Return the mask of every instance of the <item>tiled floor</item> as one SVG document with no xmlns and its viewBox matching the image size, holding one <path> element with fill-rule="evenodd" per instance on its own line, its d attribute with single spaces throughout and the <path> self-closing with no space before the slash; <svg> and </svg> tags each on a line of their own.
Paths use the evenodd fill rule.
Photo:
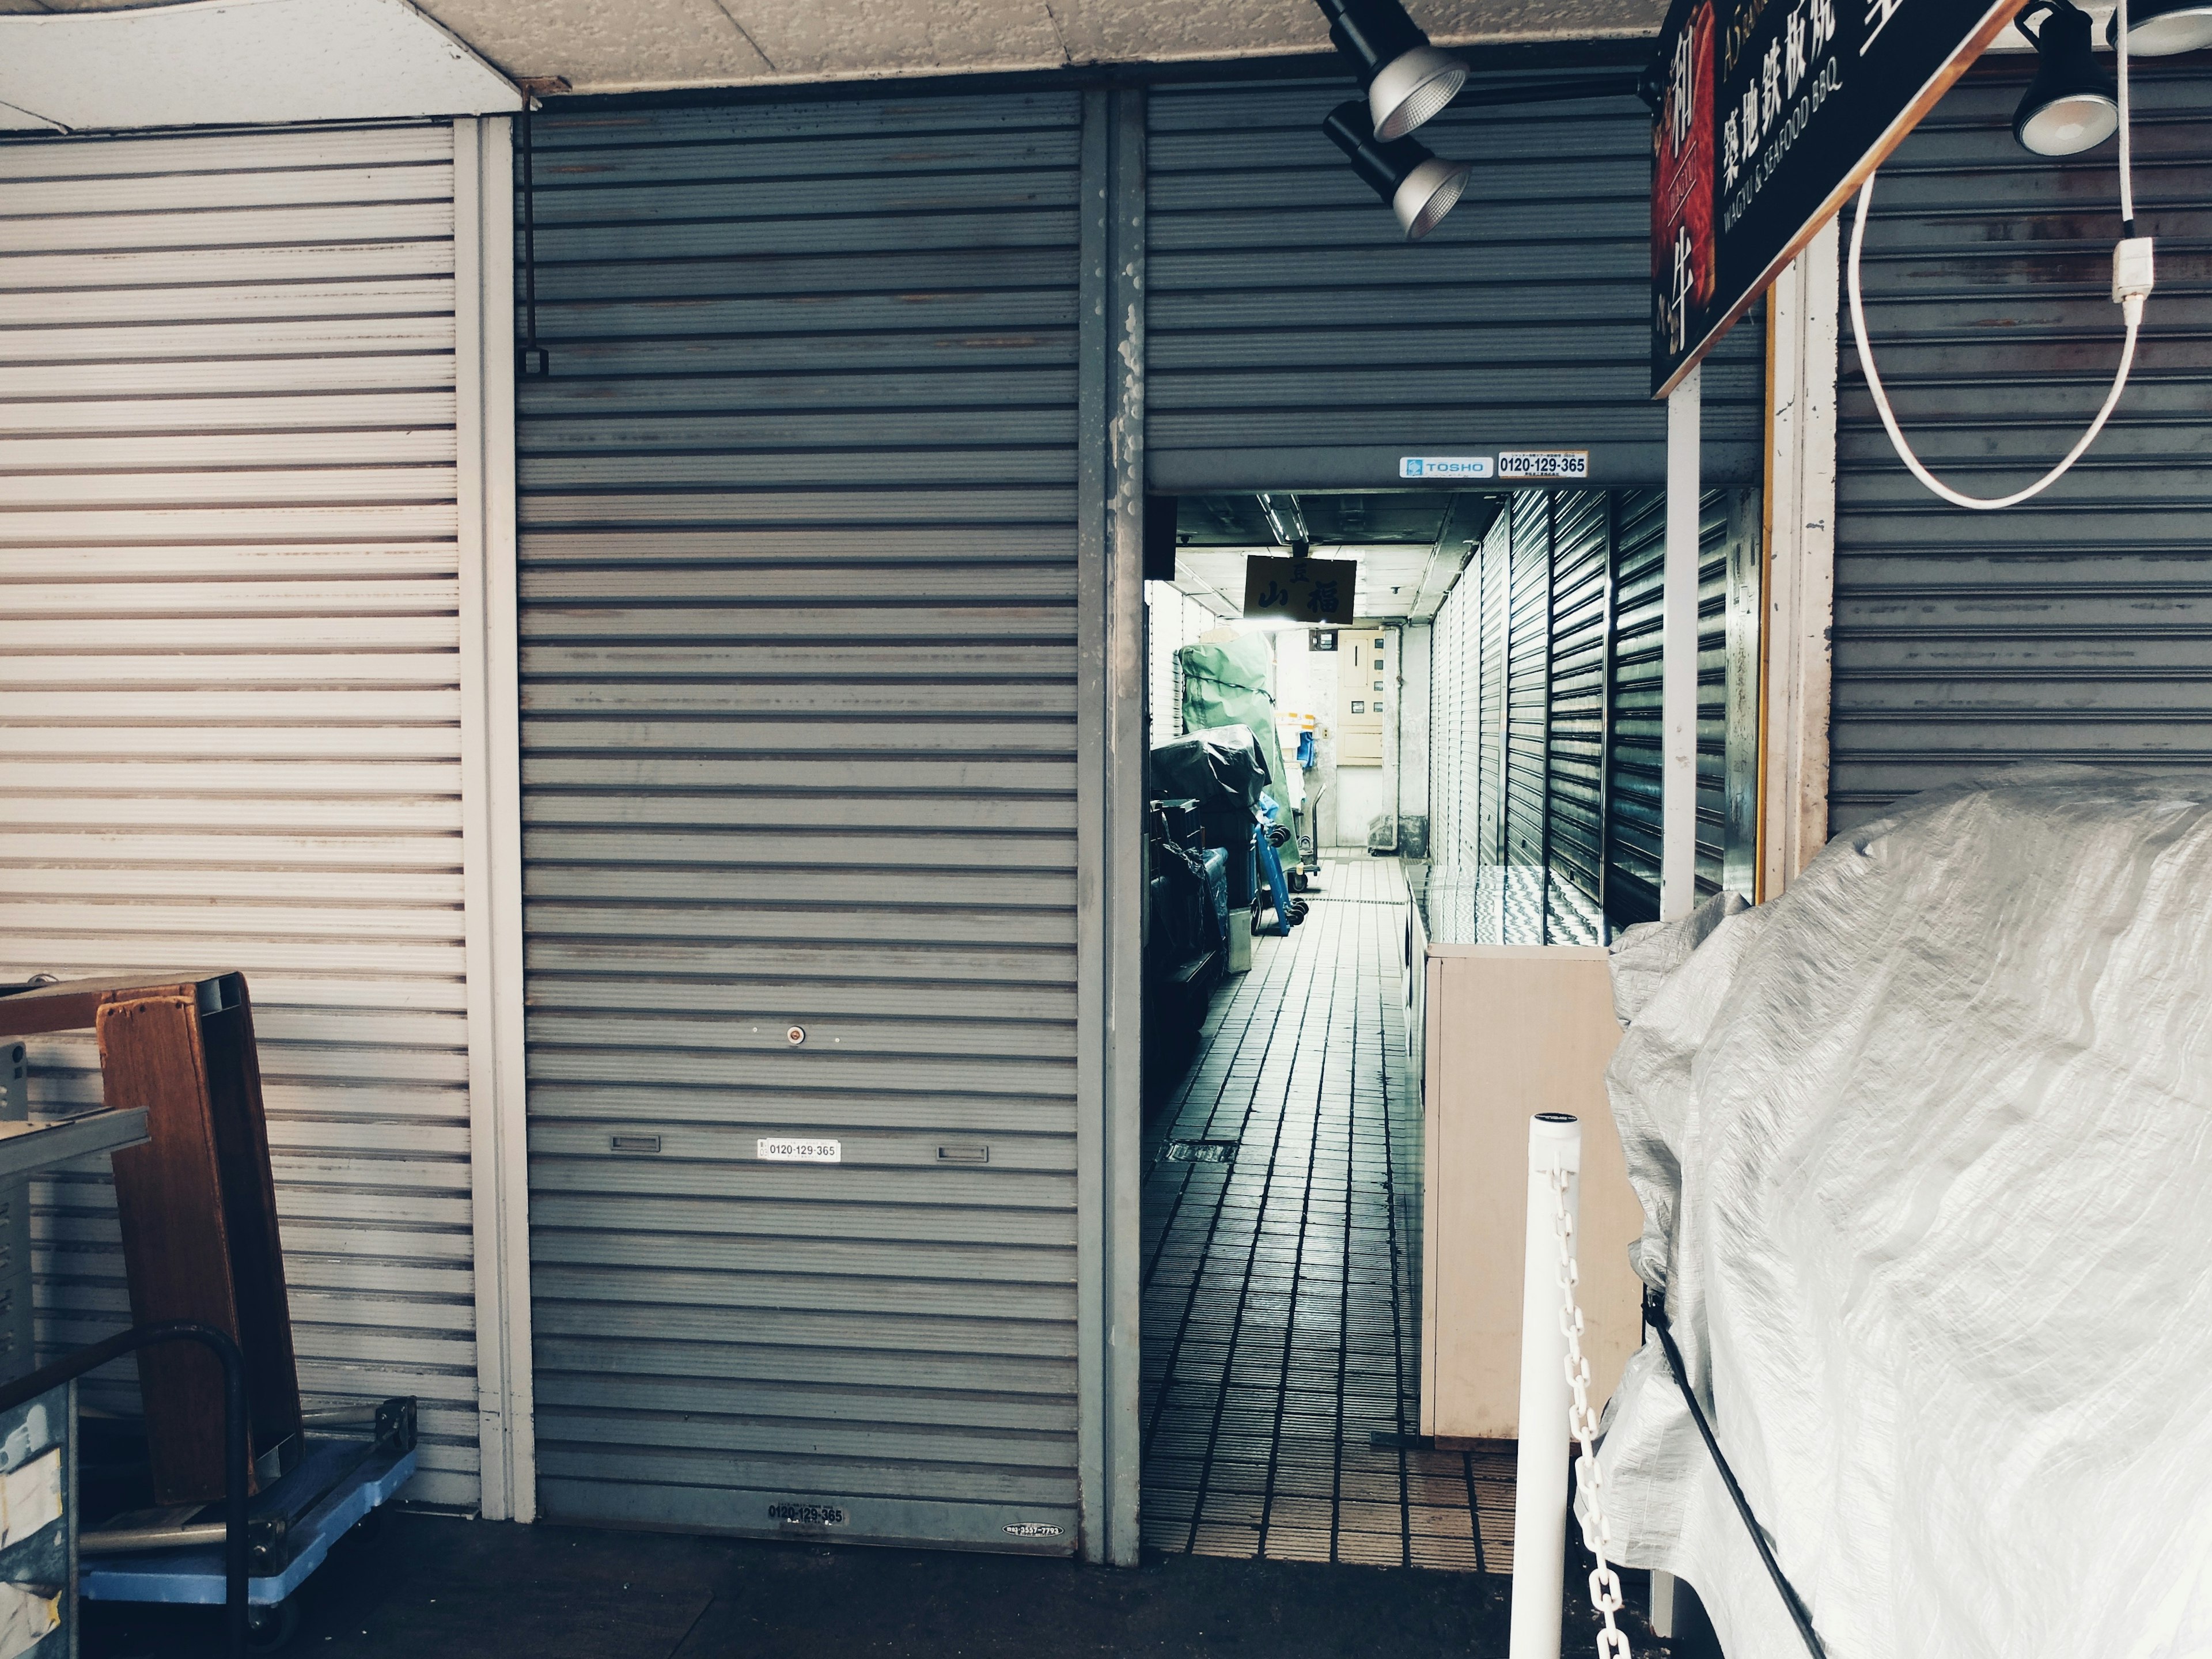
<svg viewBox="0 0 2212 1659">
<path fill-rule="evenodd" d="M 1443 1452 L 1406 1444 L 1418 1436 L 1418 1109 L 1405 1062 L 1402 947 L 1407 889 L 1395 861 L 1358 858 L 1323 865 L 1307 921 L 1287 937 L 1258 941 L 1251 971 L 1218 992 L 1195 1063 L 1174 1097 L 1147 1127 L 1144 1315 L 1144 1541 L 1171 1553 L 1510 1571 L 1511 1449 Z"/>
</svg>

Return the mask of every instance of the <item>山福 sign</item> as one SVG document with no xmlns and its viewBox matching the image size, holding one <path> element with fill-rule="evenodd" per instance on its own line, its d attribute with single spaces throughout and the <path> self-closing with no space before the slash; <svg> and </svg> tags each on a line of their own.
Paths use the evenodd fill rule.
<svg viewBox="0 0 2212 1659">
<path fill-rule="evenodd" d="M 1307 623 L 1351 623 L 1354 616 L 1357 562 L 1255 556 L 1246 559 L 1243 613 L 1246 617 L 1280 617 Z"/>
</svg>

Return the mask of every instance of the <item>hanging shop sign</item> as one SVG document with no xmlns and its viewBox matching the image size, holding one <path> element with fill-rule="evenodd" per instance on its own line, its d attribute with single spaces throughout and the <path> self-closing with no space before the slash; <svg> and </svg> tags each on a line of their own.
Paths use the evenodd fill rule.
<svg viewBox="0 0 2212 1659">
<path fill-rule="evenodd" d="M 1668 394 L 2020 10 L 2024 0 L 1675 0 L 1645 84 L 1656 112 L 1652 210 L 1652 382 L 1655 397 Z"/>
<path fill-rule="evenodd" d="M 1246 560 L 1243 615 L 1247 617 L 1281 617 L 1308 623 L 1349 623 L 1352 620 L 1358 568 L 1357 562 L 1254 556 Z"/>
</svg>

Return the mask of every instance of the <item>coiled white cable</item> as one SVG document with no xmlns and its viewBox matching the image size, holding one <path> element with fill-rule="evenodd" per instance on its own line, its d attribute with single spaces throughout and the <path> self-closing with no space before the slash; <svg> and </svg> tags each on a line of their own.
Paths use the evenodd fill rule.
<svg viewBox="0 0 2212 1659">
<path fill-rule="evenodd" d="M 1989 512 L 2013 507 L 2038 495 L 2066 473 L 2102 432 L 2124 391 L 2135 354 L 2146 301 L 2143 293 L 2130 293 L 2121 301 L 2126 333 L 2123 352 L 2112 387 L 2094 422 L 2070 450 L 2053 468 L 2033 483 L 2010 495 L 1991 498 L 1968 495 L 1942 483 L 1922 463 L 1905 437 L 1880 378 L 1867 338 L 1861 283 L 1861 252 L 1871 205 L 1875 175 L 1869 174 L 1859 193 L 1848 259 L 1848 291 L 1855 342 L 1875 407 L 1896 451 L 1911 474 L 1939 497 L 1958 507 Z M 2124 227 L 2131 239 L 2135 229 L 2131 179 L 2126 0 L 2119 0 L 2115 26 L 2118 73 L 2119 164 Z"/>
</svg>

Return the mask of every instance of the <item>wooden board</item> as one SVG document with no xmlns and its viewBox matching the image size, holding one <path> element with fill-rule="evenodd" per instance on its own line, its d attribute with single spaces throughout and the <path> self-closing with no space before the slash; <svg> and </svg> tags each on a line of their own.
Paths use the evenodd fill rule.
<svg viewBox="0 0 2212 1659">
<path fill-rule="evenodd" d="M 1628 1265 L 1627 1248 L 1643 1231 L 1643 1210 L 1630 1183 L 1604 1090 L 1603 1074 L 1620 1039 L 1603 947 L 1430 945 L 1427 951 L 1422 1432 L 1453 1440 L 1516 1437 L 1529 1116 L 1540 1111 L 1569 1112 L 1583 1121 L 1580 1285 L 1595 1400 L 1608 1396 L 1641 1340 L 1641 1284 Z"/>
<path fill-rule="evenodd" d="M 133 1324 L 193 1320 L 233 1335 L 246 1356 L 252 1449 L 257 1460 L 274 1450 L 277 1469 L 297 1450 L 301 1408 L 251 1008 L 242 975 L 223 973 L 69 981 L 0 997 L 0 1030 L 11 1036 L 92 1025 L 98 1036 L 105 1105 L 144 1117 L 145 1138 L 111 1154 Z M 219 1362 L 198 1344 L 173 1341 L 137 1352 L 156 1501 L 165 1505 L 210 1501 L 223 1495 L 223 1391 Z"/>
</svg>

